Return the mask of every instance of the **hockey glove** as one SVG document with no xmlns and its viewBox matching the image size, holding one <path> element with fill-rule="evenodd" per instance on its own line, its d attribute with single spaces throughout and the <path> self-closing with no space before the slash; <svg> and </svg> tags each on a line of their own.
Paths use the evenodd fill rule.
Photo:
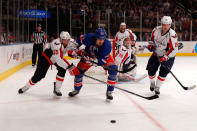
<svg viewBox="0 0 197 131">
<path fill-rule="evenodd" d="M 86 51 L 82 50 L 69 50 L 68 53 L 69 56 L 73 58 L 73 57 L 77 58 L 78 56 L 83 57 L 84 56 L 84 52 Z"/>
<path fill-rule="evenodd" d="M 148 44 L 147 48 L 151 53 L 154 49 L 154 46 L 152 44 Z"/>
<path fill-rule="evenodd" d="M 71 76 L 79 75 L 80 73 L 77 67 L 73 65 L 73 63 L 70 65 L 69 65 L 67 69 L 68 69 Z"/>
<path fill-rule="evenodd" d="M 154 43 L 153 41 L 149 41 L 148 44 L 147 49 L 151 52 L 155 50 Z"/>
<path fill-rule="evenodd" d="M 161 58 L 160 57 L 160 62 L 163 63 L 165 63 L 168 59 L 168 57 L 166 55 L 164 56 Z"/>
<path fill-rule="evenodd" d="M 178 43 L 178 50 L 179 50 L 183 48 L 183 43 Z"/>
<path fill-rule="evenodd" d="M 93 66 L 93 65 L 96 66 L 98 65 L 98 59 L 89 57 L 90 56 L 85 56 L 84 59 L 85 61 L 88 65 Z"/>
</svg>

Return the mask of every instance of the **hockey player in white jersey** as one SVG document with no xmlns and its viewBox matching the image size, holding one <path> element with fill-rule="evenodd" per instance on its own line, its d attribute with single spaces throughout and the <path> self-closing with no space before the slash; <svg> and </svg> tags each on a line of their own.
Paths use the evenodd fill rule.
<svg viewBox="0 0 197 131">
<path fill-rule="evenodd" d="M 177 54 L 178 48 L 177 35 L 175 31 L 169 27 L 171 27 L 172 20 L 170 16 L 163 16 L 161 20 L 161 24 L 163 25 L 157 27 L 153 29 L 152 33 L 151 42 L 149 42 L 148 49 L 153 53 L 151 57 L 150 56 L 147 66 L 146 70 L 147 69 L 150 80 L 150 90 L 155 92 L 155 94 L 160 94 L 160 88 L 163 83 L 164 82 L 166 77 L 169 72 L 165 67 L 166 66 L 170 69 L 171 69 L 174 63 L 176 52 Z M 156 73 L 159 67 L 160 65 L 159 74 L 156 80 Z"/>
<path fill-rule="evenodd" d="M 135 78 L 137 69 L 136 63 L 136 55 L 142 53 L 144 50 L 144 48 L 140 46 L 138 47 L 136 47 L 132 40 L 131 41 L 130 37 L 125 37 L 119 47 L 118 51 L 116 52 L 115 61 L 116 65 L 118 66 L 118 70 L 122 70 L 120 71 L 126 70 L 134 66 L 136 67 L 134 69 L 130 71 L 125 74 L 126 73 L 119 73 L 118 76 L 118 81 L 127 81 L 129 80 L 136 81 L 136 82 L 146 77 L 148 75 L 143 75 L 143 76 L 137 79 Z"/>
<path fill-rule="evenodd" d="M 49 43 L 44 46 L 44 51 L 42 52 L 41 59 L 39 59 L 37 67 L 35 72 L 31 79 L 30 79 L 24 87 L 19 89 L 18 92 L 20 94 L 25 92 L 29 89 L 39 81 L 43 78 L 44 78 L 50 66 L 51 65 L 55 65 L 58 71 L 57 75 L 56 76 L 56 82 L 54 82 L 54 91 L 53 93 L 58 96 L 62 96 L 60 89 L 62 85 L 67 68 L 68 69 L 70 74 L 73 75 L 78 75 L 79 73 L 79 69 L 72 64 L 71 64 L 65 59 L 63 57 L 66 52 L 71 49 L 75 49 L 77 45 L 74 40 L 70 37 L 69 33 L 67 32 L 62 31 L 60 35 L 60 38 L 58 38 Z"/>
<path fill-rule="evenodd" d="M 135 45 L 137 37 L 136 36 L 130 29 L 126 29 L 126 25 L 123 21 L 120 25 L 120 31 L 117 32 L 114 40 L 113 41 L 113 48 L 116 48 L 112 51 L 114 51 L 113 54 L 114 58 L 115 56 L 115 55 L 119 47 L 123 44 L 123 40 L 128 37 L 129 38 L 131 39 L 132 43 L 132 45 Z"/>
</svg>

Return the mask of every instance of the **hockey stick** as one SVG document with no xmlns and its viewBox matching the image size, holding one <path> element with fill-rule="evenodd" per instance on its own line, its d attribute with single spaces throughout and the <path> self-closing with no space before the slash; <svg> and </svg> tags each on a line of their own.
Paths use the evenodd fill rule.
<svg viewBox="0 0 197 131">
<path fill-rule="evenodd" d="M 181 86 L 184 90 L 191 90 L 197 87 L 195 86 L 197 85 L 194 85 L 187 87 L 182 84 L 174 74 L 169 68 L 169 67 L 162 64 L 163 67 L 171 73 L 171 74 Z"/>
<path fill-rule="evenodd" d="M 129 91 L 125 89 L 120 88 L 116 86 L 113 87 L 122 91 L 124 91 L 133 95 L 137 96 L 141 98 L 143 98 L 147 100 L 151 100 L 159 98 L 159 96 L 157 95 L 150 96 L 148 97 L 137 94 L 133 92 Z M 95 78 L 88 75 L 84 74 L 85 77 L 89 78 L 102 83 L 105 84 L 106 84 L 108 83 L 101 80 Z"/>
<path fill-rule="evenodd" d="M 88 60 L 85 58 L 81 56 L 79 56 L 77 57 L 81 59 L 82 58 L 83 58 L 92 63 L 93 64 L 97 64 L 95 65 L 101 66 L 105 69 L 112 70 L 110 71 L 115 71 L 121 73 L 126 73 L 134 69 L 137 65 L 136 64 L 130 68 L 122 71 L 110 68 L 107 66 L 103 65 L 99 65 L 99 63 L 89 60 Z"/>
</svg>

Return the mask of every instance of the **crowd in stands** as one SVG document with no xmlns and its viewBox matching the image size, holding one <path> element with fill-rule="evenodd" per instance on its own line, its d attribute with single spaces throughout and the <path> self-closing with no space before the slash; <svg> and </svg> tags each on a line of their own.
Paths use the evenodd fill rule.
<svg viewBox="0 0 197 131">
<path fill-rule="evenodd" d="M 98 26 L 98 24 L 104 24 L 108 32 L 108 25 L 110 28 L 110 36 L 107 37 L 113 38 L 115 34 L 119 29 L 119 24 L 125 20 L 127 27 L 135 30 L 139 41 L 140 35 L 140 20 L 142 21 L 142 25 L 143 31 L 141 40 L 149 40 L 152 29 L 156 26 L 160 24 L 160 18 L 164 15 L 170 15 L 173 20 L 172 28 L 175 29 L 178 34 L 180 40 L 190 40 L 191 22 L 191 16 L 184 10 L 178 7 L 175 1 L 165 0 L 104 0 L 106 1 L 100 0 L 24 0 L 24 3 L 15 1 L 16 0 L 10 0 L 9 8 L 9 12 L 10 16 L 16 16 L 14 9 L 16 10 L 19 4 L 21 9 L 28 9 L 46 10 L 50 11 L 51 17 L 48 21 L 48 33 L 57 31 L 57 27 L 56 23 L 57 19 L 59 20 L 59 30 L 66 30 L 70 31 L 70 14 L 72 14 L 71 18 L 72 30 L 72 36 L 78 36 L 83 33 L 84 23 L 84 14 L 85 16 L 86 33 L 94 31 Z M 195 29 L 197 28 L 197 21 L 192 20 L 192 39 L 197 41 L 197 33 Z M 197 6 L 192 2 L 196 0 L 188 0 L 188 4 L 193 8 L 197 7 Z M 5 5 L 3 8 L 3 15 L 7 15 L 7 9 Z M 32 25 L 30 31 L 36 30 Z M 57 6 L 58 8 L 58 17 L 57 16 Z M 6 22 L 2 22 L 4 26 Z M 43 19 L 41 22 L 45 23 Z M 14 1 L 16 2 L 10 2 Z M 12 29 L 12 27 L 9 28 Z"/>
</svg>

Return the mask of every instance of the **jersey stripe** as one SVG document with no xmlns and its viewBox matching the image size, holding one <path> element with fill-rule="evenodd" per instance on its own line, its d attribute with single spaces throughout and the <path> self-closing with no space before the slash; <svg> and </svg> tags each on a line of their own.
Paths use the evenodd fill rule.
<svg viewBox="0 0 197 131">
<path fill-rule="evenodd" d="M 169 37 L 169 48 L 170 48 L 166 54 L 167 56 L 174 50 L 171 39 Z"/>
<path fill-rule="evenodd" d="M 126 59 L 128 56 L 128 52 L 127 52 L 123 59 L 121 63 L 123 63 Z"/>
</svg>

